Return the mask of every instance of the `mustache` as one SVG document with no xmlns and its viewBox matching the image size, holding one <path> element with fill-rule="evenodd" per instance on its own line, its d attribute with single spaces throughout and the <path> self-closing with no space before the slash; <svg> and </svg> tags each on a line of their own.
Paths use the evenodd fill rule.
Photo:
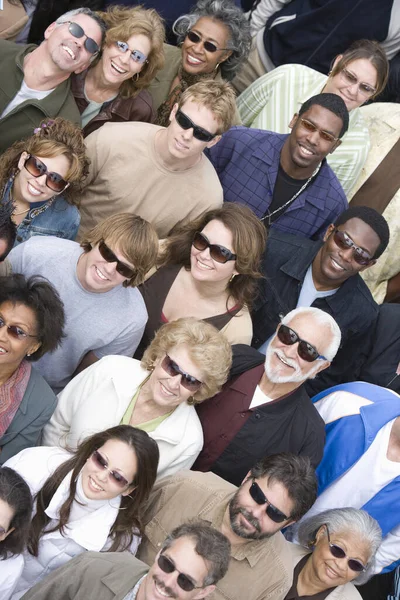
<svg viewBox="0 0 400 600">
<path fill-rule="evenodd" d="M 298 366 L 295 360 L 288 358 L 285 356 L 284 352 L 279 349 L 275 349 L 274 351 L 277 356 L 281 359 L 282 359 L 290 366 L 295 369 L 296 375 L 298 371 L 299 371 Z"/>
<path fill-rule="evenodd" d="M 161 590 L 167 594 L 172 598 L 176 598 L 176 596 L 172 590 L 164 585 L 164 583 L 155 575 L 154 574 L 153 579 L 154 581 Z"/>
<path fill-rule="evenodd" d="M 243 508 L 237 508 L 237 514 L 242 514 L 251 525 L 256 529 L 257 533 L 261 533 L 261 527 L 258 519 L 250 512 Z"/>
</svg>

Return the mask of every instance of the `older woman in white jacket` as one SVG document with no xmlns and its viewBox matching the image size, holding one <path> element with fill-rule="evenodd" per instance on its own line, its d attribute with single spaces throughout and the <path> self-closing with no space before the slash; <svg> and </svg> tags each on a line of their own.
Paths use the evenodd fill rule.
<svg viewBox="0 0 400 600">
<path fill-rule="evenodd" d="M 141 362 L 123 356 L 111 356 L 103 358 L 73 379 L 60 394 L 57 408 L 44 431 L 43 444 L 73 448 L 88 435 L 114 425 L 125 423 L 147 431 L 159 446 L 160 456 L 158 477 L 163 477 L 191 467 L 203 447 L 203 435 L 201 425 L 193 405 L 215 395 L 226 381 L 231 363 L 231 348 L 225 337 L 210 324 L 191 318 L 183 318 L 162 326 L 146 351 Z"/>
</svg>

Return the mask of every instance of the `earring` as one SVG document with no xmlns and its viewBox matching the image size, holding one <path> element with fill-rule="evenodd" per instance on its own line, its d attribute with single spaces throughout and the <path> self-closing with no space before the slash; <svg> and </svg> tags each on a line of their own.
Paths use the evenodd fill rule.
<svg viewBox="0 0 400 600">
<path fill-rule="evenodd" d="M 193 406 L 197 403 L 196 402 L 193 396 L 192 396 L 187 399 L 187 403 L 189 406 Z"/>
<path fill-rule="evenodd" d="M 31 356 L 31 353 L 27 353 L 26 356 L 29 357 Z"/>
<path fill-rule="evenodd" d="M 215 69 L 216 73 L 217 72 L 220 65 L 220 63 L 217 63 Z"/>
<path fill-rule="evenodd" d="M 231 283 L 234 279 L 236 276 L 236 274 L 232 274 L 231 279 L 230 277 L 229 283 Z"/>
<path fill-rule="evenodd" d="M 133 77 L 132 75 L 132 80 L 135 81 L 137 81 L 139 78 L 139 73 L 136 73 Z"/>
</svg>

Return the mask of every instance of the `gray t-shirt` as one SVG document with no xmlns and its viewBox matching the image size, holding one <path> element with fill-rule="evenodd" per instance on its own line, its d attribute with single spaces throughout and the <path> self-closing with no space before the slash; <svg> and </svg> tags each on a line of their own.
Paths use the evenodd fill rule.
<svg viewBox="0 0 400 600">
<path fill-rule="evenodd" d="M 132 356 L 141 340 L 147 319 L 147 312 L 140 292 L 135 288 L 124 287 L 120 285 L 105 293 L 93 293 L 84 289 L 77 278 L 76 269 L 78 260 L 83 251 L 78 243 L 51 236 L 34 236 L 12 250 L 8 257 L 14 273 L 22 273 L 28 277 L 36 274 L 47 278 L 57 290 L 64 304 L 66 318 L 65 337 L 57 350 L 42 357 L 35 366 L 56 393 L 65 387 L 82 359 L 89 351 L 93 351 L 99 359 L 109 354 Z"/>
<path fill-rule="evenodd" d="M 297 304 L 296 308 L 301 307 L 310 307 L 317 298 L 321 298 L 330 296 L 336 293 L 338 288 L 336 289 L 324 291 L 319 291 L 315 288 L 312 275 L 312 263 L 307 271 L 302 285 Z"/>
</svg>

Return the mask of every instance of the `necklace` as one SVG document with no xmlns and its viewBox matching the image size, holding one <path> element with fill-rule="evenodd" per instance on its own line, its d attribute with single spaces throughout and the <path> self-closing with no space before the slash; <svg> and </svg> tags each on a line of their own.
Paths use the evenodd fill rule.
<svg viewBox="0 0 400 600">
<path fill-rule="evenodd" d="M 301 194 L 310 183 L 313 178 L 317 175 L 321 166 L 321 162 L 316 168 L 312 174 L 307 180 L 301 188 L 283 205 L 271 213 L 268 210 L 266 215 L 260 219 L 262 222 L 267 219 L 267 226 L 270 227 L 271 225 L 271 217 L 277 213 L 281 211 L 294 202 L 297 197 Z"/>
<path fill-rule="evenodd" d="M 13 216 L 18 216 L 23 214 L 29 211 L 31 209 L 29 208 L 27 209 L 26 209 L 22 211 L 17 212 L 13 211 Z"/>
</svg>

